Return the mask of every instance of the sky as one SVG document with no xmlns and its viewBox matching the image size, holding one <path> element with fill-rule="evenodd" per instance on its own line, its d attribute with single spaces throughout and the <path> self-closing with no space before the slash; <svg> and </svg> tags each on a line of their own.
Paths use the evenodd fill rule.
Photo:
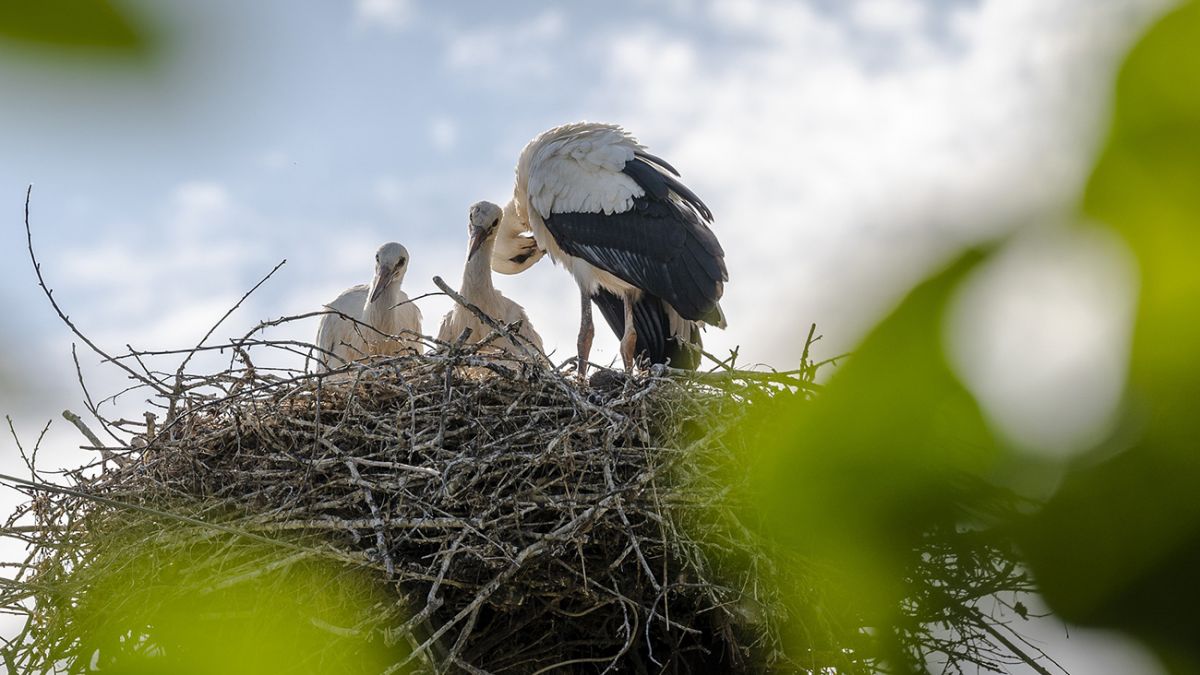
<svg viewBox="0 0 1200 675">
<path fill-rule="evenodd" d="M 457 284 L 465 255 L 467 208 L 481 198 L 502 203 L 511 196 L 514 162 L 525 143 L 546 128 L 580 119 L 620 123 L 676 168 L 713 210 L 731 276 L 722 302 L 730 328 L 704 335 L 711 352 L 739 349 L 739 363 L 786 369 L 797 366 L 810 323 L 819 326 L 818 358 L 844 353 L 917 280 L 966 245 L 1015 236 L 1017 244 L 964 291 L 947 332 L 960 369 L 1000 432 L 1033 451 L 1066 457 L 1103 433 L 1120 391 L 1136 271 L 1120 242 L 1065 231 L 1104 130 L 1112 78 L 1123 51 L 1165 4 L 1164 0 L 619 0 L 602 3 L 372 1 L 336 2 L 134 2 L 167 36 L 157 65 L 81 62 L 0 47 L 0 224 L 0 408 L 26 443 L 54 418 L 40 457 L 46 467 L 78 465 L 84 459 L 75 430 L 57 417 L 64 407 L 82 412 L 67 332 L 37 289 L 20 224 L 26 187 L 33 183 L 31 223 L 43 270 L 58 300 L 88 337 L 108 349 L 188 347 L 281 259 L 288 263 L 217 330 L 216 339 L 240 335 L 261 320 L 318 309 L 348 286 L 369 281 L 375 247 L 388 240 L 403 242 L 413 256 L 404 287 L 412 296 L 433 290 L 433 274 Z M 524 305 L 558 361 L 572 355 L 578 325 L 577 292 L 569 275 L 546 260 L 525 274 L 495 280 L 499 288 Z M 1147 658 L 1104 637 L 1074 632 L 1064 651 L 1089 660 L 1085 673 L 1156 672 Z M 122 375 L 83 352 L 80 363 L 90 389 L 107 396 L 123 387 Z M 599 326 L 593 360 L 617 359 L 617 339 Z M 431 297 L 420 304 L 430 333 L 450 303 Z M 316 320 L 287 325 L 272 337 L 312 339 Z M 20 471 L 13 441 L 0 439 L 0 469 Z M 109 411 L 137 417 L 145 401 L 133 395 Z M 217 356 L 197 365 L 220 368 Z"/>
</svg>

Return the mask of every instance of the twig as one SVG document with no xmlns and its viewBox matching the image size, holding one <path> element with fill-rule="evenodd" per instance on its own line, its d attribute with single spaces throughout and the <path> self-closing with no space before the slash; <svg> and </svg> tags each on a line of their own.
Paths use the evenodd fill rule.
<svg viewBox="0 0 1200 675">
<path fill-rule="evenodd" d="M 191 349 L 176 371 L 182 374 L 187 365 L 196 352 L 201 349 L 206 341 L 225 320 L 242 305 L 245 300 L 268 280 L 284 265 L 286 264 L 287 260 L 283 259 L 272 268 L 267 274 L 245 293 L 241 297 L 217 322 L 213 324 L 192 350 Z"/>
<path fill-rule="evenodd" d="M 104 360 L 114 362 L 132 378 L 150 387 L 162 395 L 169 395 L 169 391 L 121 363 L 116 361 L 81 332 L 64 312 L 53 297 L 53 292 L 46 284 L 41 271 L 41 267 L 34 252 L 30 222 L 30 206 L 32 185 L 28 185 L 26 194 L 24 223 L 27 236 L 27 247 L 37 278 L 39 286 L 59 317 L 75 335 Z"/>
</svg>

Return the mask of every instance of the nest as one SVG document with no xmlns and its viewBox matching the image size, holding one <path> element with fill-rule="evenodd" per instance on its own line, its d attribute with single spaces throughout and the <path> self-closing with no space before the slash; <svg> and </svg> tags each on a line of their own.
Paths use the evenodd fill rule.
<svg viewBox="0 0 1200 675">
<path fill-rule="evenodd" d="M 33 548 L 3 604 L 27 615 L 26 631 L 3 652 L 12 672 L 114 670 L 167 653 L 190 662 L 221 648 L 244 664 L 266 655 L 257 671 L 276 670 L 299 650 L 322 663 L 317 672 L 873 672 L 880 663 L 855 627 L 823 626 L 816 573 L 773 547 L 744 523 L 729 495 L 751 437 L 739 430 L 751 409 L 784 398 L 806 398 L 810 373 L 773 375 L 735 371 L 690 375 L 656 369 L 634 378 L 613 374 L 590 387 L 540 361 L 492 356 L 478 346 L 458 344 L 423 355 L 380 358 L 327 374 L 265 374 L 250 365 L 196 381 L 162 404 L 169 415 L 161 427 L 148 422 L 126 449 L 110 448 L 99 472 L 75 471 L 72 487 L 41 486 L 6 528 Z M 958 539 L 932 539 L 926 579 L 930 588 L 959 584 L 966 599 L 1027 586 L 1001 552 Z M 977 613 L 955 625 L 914 605 L 910 648 L 918 658 L 939 651 L 969 663 L 991 663 Z M 811 598 L 804 644 L 784 644 L 790 605 L 797 598 Z M 302 620 L 299 632 L 258 611 L 265 603 Z M 264 626 L 274 633 L 236 649 L 237 638 Z M 273 651 L 265 646 L 282 634 L 288 639 Z M 32 515 L 32 527 L 14 524 Z"/>
<path fill-rule="evenodd" d="M 784 604 L 758 568 L 713 554 L 720 548 L 753 551 L 761 547 L 749 530 L 716 526 L 708 513 L 727 491 L 714 447 L 730 452 L 721 439 L 740 419 L 751 396 L 802 396 L 788 387 L 718 377 L 726 388 L 666 376 L 612 377 L 606 387 L 581 386 L 574 377 L 529 360 L 495 357 L 461 344 L 449 352 L 378 359 L 324 375 L 260 376 L 250 367 L 225 378 L 221 395 L 194 393 L 172 400 L 166 424 L 143 429 L 128 449 L 111 451 L 100 473 L 56 492 L 43 493 L 26 507 L 36 518 L 30 585 L 42 592 L 19 654 L 21 671 L 57 666 L 72 672 L 129 658 L 157 640 L 143 623 L 176 596 L 145 590 L 170 576 L 192 590 L 228 589 L 243 581 L 284 585 L 303 568 L 350 584 L 357 603 L 368 585 L 373 595 L 348 618 L 356 638 L 391 651 L 385 666 L 496 672 L 534 672 L 558 668 L 654 672 L 757 671 L 783 660 L 778 627 Z M 337 634 L 336 622 L 313 616 Z"/>
</svg>

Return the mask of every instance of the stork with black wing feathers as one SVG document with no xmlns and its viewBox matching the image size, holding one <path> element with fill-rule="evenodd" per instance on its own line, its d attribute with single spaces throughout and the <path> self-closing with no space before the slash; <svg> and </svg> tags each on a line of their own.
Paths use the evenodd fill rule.
<svg viewBox="0 0 1200 675">
<path fill-rule="evenodd" d="M 726 326 L 719 302 L 728 276 L 722 247 L 709 227 L 713 214 L 694 192 L 681 182 L 679 174 L 669 163 L 653 155 L 622 128 L 609 124 L 579 123 L 552 128 L 529 143 L 520 155 L 513 200 L 506 209 L 492 265 L 497 272 L 514 273 L 526 269 L 542 256 L 530 250 L 529 232 L 538 248 L 573 274 L 581 290 L 581 323 L 578 341 L 578 372 L 585 373 L 594 333 L 591 305 L 594 301 L 621 342 L 621 356 L 628 371 L 640 355 L 652 362 L 694 369 L 699 363 L 700 328 L 705 325 Z"/>
</svg>

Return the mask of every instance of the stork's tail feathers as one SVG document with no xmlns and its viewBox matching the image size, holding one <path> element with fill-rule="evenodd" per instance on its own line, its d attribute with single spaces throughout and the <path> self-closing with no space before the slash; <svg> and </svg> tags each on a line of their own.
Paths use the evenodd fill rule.
<svg viewBox="0 0 1200 675">
<path fill-rule="evenodd" d="M 719 303 L 716 303 L 710 311 L 703 315 L 700 320 L 708 325 L 723 329 L 727 328 L 727 320 Z"/>
<path fill-rule="evenodd" d="M 634 328 L 636 333 L 635 354 L 638 358 L 646 358 L 653 364 L 666 364 L 674 368 L 694 370 L 699 366 L 701 339 L 699 327 L 695 322 L 686 322 L 690 334 L 685 341 L 672 333 L 670 316 L 660 298 L 644 293 L 633 307 Z M 619 336 L 624 334 L 624 303 L 621 297 L 601 288 L 597 290 L 592 299 L 615 334 Z"/>
</svg>

